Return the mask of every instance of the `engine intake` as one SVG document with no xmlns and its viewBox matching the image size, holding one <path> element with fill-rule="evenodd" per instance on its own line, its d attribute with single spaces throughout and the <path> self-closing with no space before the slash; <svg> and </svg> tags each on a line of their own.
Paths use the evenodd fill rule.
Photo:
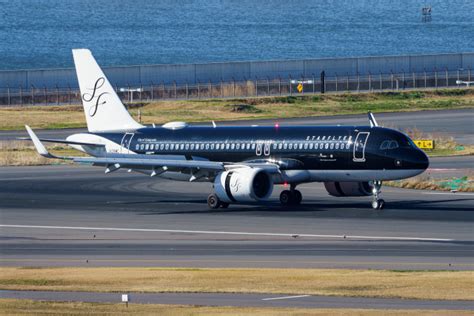
<svg viewBox="0 0 474 316">
<path fill-rule="evenodd" d="M 367 196 L 372 195 L 372 191 L 373 187 L 369 182 L 325 182 L 324 184 L 327 191 L 330 195 L 338 197 L 347 196 Z"/>
<path fill-rule="evenodd" d="M 243 168 L 239 169 L 219 173 L 216 177 L 214 183 L 215 192 L 221 201 L 229 203 L 236 202 L 242 202 L 259 201 L 268 199 L 272 192 L 273 188 L 273 182 L 271 176 L 261 168 Z"/>
</svg>

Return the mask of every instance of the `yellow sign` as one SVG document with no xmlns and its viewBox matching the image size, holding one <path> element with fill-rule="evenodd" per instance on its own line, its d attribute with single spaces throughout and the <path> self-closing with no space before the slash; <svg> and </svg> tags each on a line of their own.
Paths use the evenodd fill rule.
<svg viewBox="0 0 474 316">
<path fill-rule="evenodd" d="M 414 142 L 416 145 L 418 147 L 422 149 L 434 149 L 434 140 L 414 140 Z"/>
<path fill-rule="evenodd" d="M 298 92 L 300 92 L 300 94 L 303 90 L 303 84 L 301 83 L 299 83 L 297 87 Z"/>
</svg>

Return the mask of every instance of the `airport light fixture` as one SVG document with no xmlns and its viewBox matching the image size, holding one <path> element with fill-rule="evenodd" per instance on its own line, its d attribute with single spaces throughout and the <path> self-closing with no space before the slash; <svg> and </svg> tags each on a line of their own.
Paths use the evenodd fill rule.
<svg viewBox="0 0 474 316">
<path fill-rule="evenodd" d="M 129 94 L 129 102 L 133 102 L 133 93 L 136 92 L 143 92 L 143 89 L 141 88 L 134 88 L 136 89 L 128 88 L 120 88 L 119 91 L 122 92 L 128 92 Z"/>
<path fill-rule="evenodd" d="M 457 80 L 456 83 L 458 85 L 464 84 L 468 87 L 473 84 L 474 84 L 474 81 L 467 81 Z"/>
</svg>

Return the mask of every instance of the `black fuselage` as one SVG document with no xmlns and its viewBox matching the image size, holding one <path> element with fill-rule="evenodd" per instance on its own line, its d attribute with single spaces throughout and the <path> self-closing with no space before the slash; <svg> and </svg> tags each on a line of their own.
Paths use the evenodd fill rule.
<svg viewBox="0 0 474 316">
<path fill-rule="evenodd" d="M 380 127 L 356 126 L 295 126 L 215 127 L 190 126 L 174 130 L 160 127 L 154 128 L 144 128 L 127 134 L 119 133 L 98 134 L 137 154 L 175 155 L 184 156 L 188 159 L 202 159 L 226 162 L 255 161 L 270 161 L 278 164 L 284 169 L 333 170 L 377 170 L 426 169 L 429 163 L 426 154 L 416 147 L 409 137 L 399 131 Z"/>
</svg>

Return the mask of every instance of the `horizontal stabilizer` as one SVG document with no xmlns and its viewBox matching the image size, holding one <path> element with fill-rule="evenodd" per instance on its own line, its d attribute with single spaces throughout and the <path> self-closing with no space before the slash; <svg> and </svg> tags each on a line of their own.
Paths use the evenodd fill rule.
<svg viewBox="0 0 474 316">
<path fill-rule="evenodd" d="M 59 139 L 53 139 L 39 138 L 40 141 L 44 142 L 59 143 L 71 145 L 93 146 L 98 147 L 105 147 L 105 145 L 104 144 L 100 144 L 84 142 L 71 141 L 67 140 Z M 25 137 L 19 137 L 16 139 L 23 140 L 32 140 L 31 138 Z"/>
</svg>

